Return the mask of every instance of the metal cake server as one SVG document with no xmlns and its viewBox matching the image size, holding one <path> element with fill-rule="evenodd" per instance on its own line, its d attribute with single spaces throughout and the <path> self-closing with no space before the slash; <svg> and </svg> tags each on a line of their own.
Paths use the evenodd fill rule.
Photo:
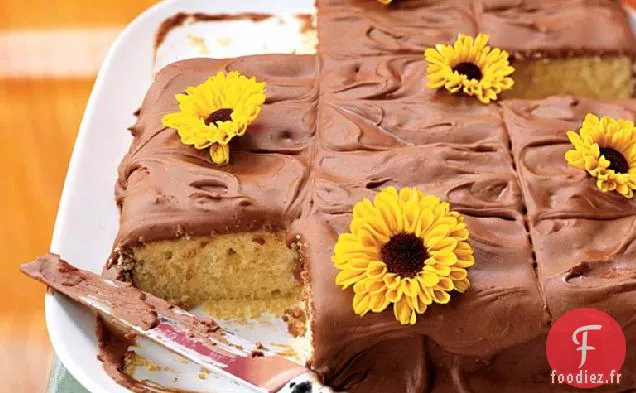
<svg viewBox="0 0 636 393">
<path fill-rule="evenodd" d="M 78 269 L 64 261 L 54 254 L 48 254 L 21 266 L 21 271 L 74 301 L 88 307 L 103 317 L 119 324 L 137 335 L 142 336 L 181 356 L 211 371 L 222 373 L 239 385 L 260 393 L 333 393 L 332 389 L 321 384 L 317 375 L 308 369 L 275 354 L 258 344 L 242 338 L 222 329 L 212 321 L 203 319 L 150 294 L 144 292 L 125 282 L 108 280 L 91 272 Z"/>
</svg>

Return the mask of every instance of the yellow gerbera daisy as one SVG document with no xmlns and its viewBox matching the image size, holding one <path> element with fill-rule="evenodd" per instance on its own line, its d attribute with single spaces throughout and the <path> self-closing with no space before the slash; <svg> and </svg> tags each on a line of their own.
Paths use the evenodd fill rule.
<svg viewBox="0 0 636 393">
<path fill-rule="evenodd" d="M 565 157 L 569 165 L 575 168 L 587 171 L 590 175 L 596 178 L 596 186 L 603 192 L 615 191 L 627 198 L 633 198 L 636 187 L 636 130 L 632 121 L 618 120 L 605 116 L 600 119 L 595 114 L 587 114 L 578 135 L 575 131 L 568 131 L 567 136 L 575 148 L 566 152 Z"/>
<path fill-rule="evenodd" d="M 233 137 L 244 135 L 248 125 L 252 123 L 258 115 L 265 100 L 265 83 L 256 82 L 255 78 L 248 78 L 235 71 L 226 74 L 219 72 L 198 86 L 186 88 L 186 94 L 177 94 L 175 97 L 179 104 L 179 112 L 171 113 L 164 116 L 162 122 L 164 126 L 176 129 L 182 143 L 193 146 L 198 149 L 210 148 L 210 156 L 215 164 L 226 164 L 229 160 L 229 148 L 228 144 Z"/>
<path fill-rule="evenodd" d="M 332 260 L 339 271 L 335 283 L 345 289 L 352 285 L 354 290 L 353 309 L 355 313 L 362 316 L 370 312 L 380 313 L 392 303 L 395 317 L 402 324 L 416 324 L 417 314 L 423 314 L 432 302 L 444 304 L 449 302 L 451 290 L 463 292 L 470 287 L 466 269 L 474 264 L 473 250 L 468 241 L 469 233 L 461 215 L 450 210 L 450 205 L 434 196 L 424 194 L 416 188 L 402 188 L 399 192 L 390 186 L 377 194 L 372 202 L 366 198 L 354 206 L 350 232 L 341 234 L 336 244 Z"/>
<path fill-rule="evenodd" d="M 453 45 L 438 44 L 433 48 L 425 49 L 425 57 L 429 64 L 427 68 L 428 80 L 427 87 L 435 89 L 444 88 L 453 93 L 463 93 L 470 96 L 475 96 L 483 103 L 487 104 L 491 101 L 497 100 L 497 95 L 503 91 L 511 88 L 515 82 L 508 76 L 514 72 L 514 68 L 508 63 L 508 52 L 496 48 L 492 49 L 488 45 L 489 35 L 479 33 L 476 38 L 461 34 Z"/>
</svg>

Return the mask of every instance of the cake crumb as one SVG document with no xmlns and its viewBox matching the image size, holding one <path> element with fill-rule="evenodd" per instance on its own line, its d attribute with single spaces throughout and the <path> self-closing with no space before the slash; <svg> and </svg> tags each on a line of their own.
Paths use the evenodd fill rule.
<svg viewBox="0 0 636 393">
<path fill-rule="evenodd" d="M 212 320 L 205 320 L 201 322 L 206 329 L 205 330 L 206 333 L 214 333 L 220 330 L 221 329 L 219 325 L 215 322 Z"/>
<path fill-rule="evenodd" d="M 299 307 L 292 308 L 286 309 L 284 313 L 281 318 L 287 325 L 289 334 L 295 337 L 300 337 L 305 335 L 306 331 L 306 315 L 303 309 Z"/>
<path fill-rule="evenodd" d="M 276 354 L 290 359 L 294 359 L 299 361 L 303 360 L 301 358 L 296 351 L 291 345 L 285 344 L 280 344 L 274 343 L 273 342 L 272 347 L 277 348 L 275 351 Z"/>
<path fill-rule="evenodd" d="M 207 369 L 201 368 L 199 373 L 198 374 L 198 378 L 203 380 L 207 379 L 209 375 L 209 371 Z"/>
<path fill-rule="evenodd" d="M 220 37 L 217 39 L 217 43 L 222 47 L 227 47 L 230 45 L 231 41 L 231 37 L 223 36 L 225 37 Z"/>
<path fill-rule="evenodd" d="M 188 34 L 188 40 L 198 51 L 200 55 L 206 55 L 210 53 L 210 50 L 209 50 L 204 38 L 200 36 L 192 34 Z"/>
<path fill-rule="evenodd" d="M 159 372 L 164 371 L 175 372 L 175 370 L 169 367 L 159 365 L 149 360 L 143 356 L 133 351 L 128 351 L 124 356 L 124 372 L 128 375 L 132 376 L 136 368 L 141 367 L 145 368 L 150 372 Z"/>
</svg>

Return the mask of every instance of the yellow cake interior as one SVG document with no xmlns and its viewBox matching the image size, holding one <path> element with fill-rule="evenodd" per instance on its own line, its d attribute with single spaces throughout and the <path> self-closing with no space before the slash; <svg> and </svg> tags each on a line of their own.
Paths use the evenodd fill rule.
<svg viewBox="0 0 636 393">
<path fill-rule="evenodd" d="M 299 277 L 300 260 L 297 243 L 288 248 L 286 231 L 273 232 L 259 231 L 223 234 L 205 237 L 196 237 L 154 242 L 132 249 L 134 260 L 132 275 L 133 282 L 136 287 L 186 308 L 200 306 L 216 320 L 229 320 L 242 322 L 258 318 L 265 312 L 278 316 L 286 322 L 289 332 L 293 337 L 289 355 L 302 363 L 311 358 L 312 350 L 305 305 L 305 301 L 309 299 L 309 286 L 304 286 Z M 129 376 L 135 366 L 132 355 L 125 362 Z"/>
<path fill-rule="evenodd" d="M 136 287 L 185 307 L 190 307 L 203 304 L 209 313 L 220 319 L 232 319 L 253 318 L 265 311 L 281 315 L 285 309 L 298 305 L 303 285 L 293 277 L 297 274 L 299 260 L 297 251 L 286 246 L 286 232 L 263 232 L 221 234 L 208 237 L 195 237 L 149 243 L 142 247 L 133 248 L 135 262 L 133 270 L 133 282 Z"/>
<path fill-rule="evenodd" d="M 602 57 L 592 56 L 557 59 L 546 59 L 520 60 L 513 63 L 516 71 L 512 74 L 515 84 L 511 90 L 503 94 L 503 98 L 513 98 L 536 99 L 554 96 L 574 95 L 583 97 L 600 98 L 630 98 L 633 93 L 633 60 L 625 56 Z"/>
</svg>

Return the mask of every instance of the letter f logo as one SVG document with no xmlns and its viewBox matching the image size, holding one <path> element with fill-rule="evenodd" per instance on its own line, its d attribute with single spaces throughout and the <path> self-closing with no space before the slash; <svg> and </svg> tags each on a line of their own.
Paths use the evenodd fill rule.
<svg viewBox="0 0 636 393">
<path fill-rule="evenodd" d="M 591 381 L 591 374 L 597 375 L 602 374 L 610 377 L 613 369 L 615 374 L 619 374 L 627 354 L 625 336 L 619 323 L 605 312 L 591 308 L 579 308 L 568 312 L 558 317 L 551 327 L 546 342 L 546 356 L 552 370 L 556 372 L 556 383 L 559 383 L 558 375 L 566 376 L 563 382 L 573 387 L 590 388 L 613 382 L 609 379 Z M 568 374 L 574 377 L 572 382 L 568 382 L 567 378 Z"/>
<path fill-rule="evenodd" d="M 577 349 L 577 351 L 581 351 L 581 362 L 578 368 L 582 368 L 586 361 L 587 351 L 595 350 L 597 348 L 587 345 L 588 341 L 588 331 L 593 330 L 601 330 L 602 325 L 586 325 L 582 326 L 575 330 L 572 336 L 572 339 L 575 344 L 580 345 Z M 582 339 L 580 343 L 577 337 L 581 332 Z"/>
</svg>

